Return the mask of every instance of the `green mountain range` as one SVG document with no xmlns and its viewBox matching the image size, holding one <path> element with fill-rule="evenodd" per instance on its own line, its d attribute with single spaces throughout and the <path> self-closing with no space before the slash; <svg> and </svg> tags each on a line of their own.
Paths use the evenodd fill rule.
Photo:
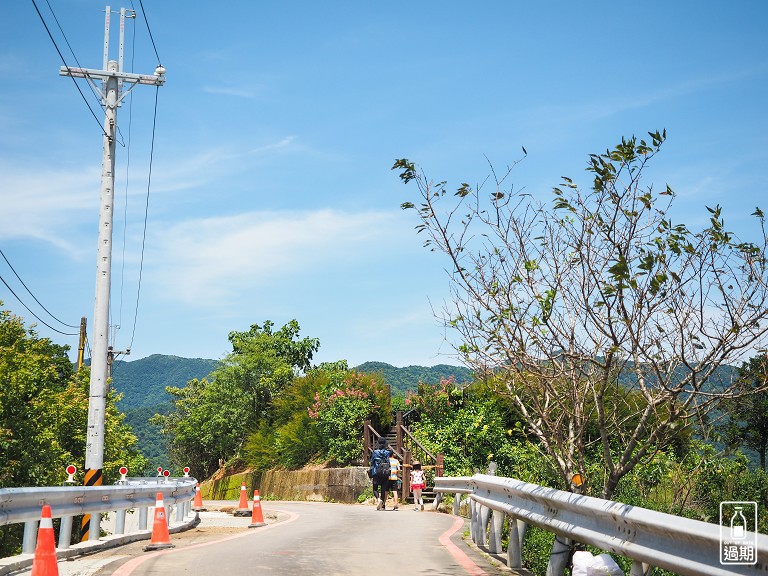
<svg viewBox="0 0 768 576">
<path fill-rule="evenodd" d="M 171 398 L 165 391 L 165 387 L 184 387 L 189 380 L 206 378 L 218 365 L 218 360 L 180 357 L 156 354 L 138 360 L 114 362 L 112 373 L 112 388 L 123 395 L 118 404 L 119 409 L 126 415 L 125 420 L 132 428 L 137 437 L 140 450 L 150 461 L 152 471 L 159 466 L 169 468 L 166 442 L 158 427 L 149 423 L 149 419 L 156 413 L 167 413 L 171 408 Z M 471 373 L 467 368 L 442 364 L 431 367 L 411 366 L 400 368 L 381 362 L 367 362 L 353 368 L 359 372 L 382 373 L 386 383 L 390 385 L 393 394 L 415 391 L 419 382 L 436 384 L 443 378 L 453 377 L 458 385 L 466 384 L 471 381 Z"/>
</svg>

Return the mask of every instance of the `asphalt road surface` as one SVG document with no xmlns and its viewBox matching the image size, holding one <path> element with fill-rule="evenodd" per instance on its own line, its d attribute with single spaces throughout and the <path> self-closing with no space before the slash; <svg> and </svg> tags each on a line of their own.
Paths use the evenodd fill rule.
<svg viewBox="0 0 768 576">
<path fill-rule="evenodd" d="M 286 502 L 262 501 L 262 509 L 267 526 L 248 528 L 252 518 L 235 518 L 221 512 L 202 512 L 200 526 L 186 532 L 170 535 L 175 548 L 145 553 L 146 540 L 74 560 L 59 562 L 59 576 L 173 576 L 177 575 L 224 576 L 280 575 L 377 576 L 451 576 L 513 574 L 510 570 L 464 541 L 461 537 L 469 525 L 465 520 L 451 515 L 428 511 L 414 511 L 412 507 L 401 506 L 399 510 L 376 511 L 372 506 L 310 502 Z"/>
</svg>

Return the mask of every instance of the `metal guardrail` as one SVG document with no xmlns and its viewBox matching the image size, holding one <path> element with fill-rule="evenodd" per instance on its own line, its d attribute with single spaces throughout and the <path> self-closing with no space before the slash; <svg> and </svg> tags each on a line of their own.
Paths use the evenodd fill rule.
<svg viewBox="0 0 768 576">
<path fill-rule="evenodd" d="M 560 576 L 567 566 L 571 542 L 579 542 L 632 559 L 631 576 L 641 576 L 649 573 L 652 567 L 664 568 L 684 576 L 768 575 L 768 535 L 746 533 L 756 544 L 755 565 L 720 564 L 721 526 L 615 502 L 539 486 L 514 479 L 481 474 L 470 477 L 441 477 L 435 479 L 435 492 L 457 494 L 454 503 L 454 515 L 459 513 L 461 494 L 466 494 L 469 499 L 472 540 L 479 545 L 487 545 L 491 553 L 501 553 L 501 535 L 504 521 L 508 518 L 509 540 L 507 563 L 510 568 L 522 568 L 521 552 L 526 526 L 533 525 L 556 534 L 547 572 L 548 576 Z"/>
<path fill-rule="evenodd" d="M 24 523 L 24 533 L 21 556 L 32 554 L 35 549 L 38 525 L 43 505 L 50 505 L 53 518 L 61 518 L 57 548 L 64 551 L 70 548 L 73 516 L 91 514 L 90 541 L 99 541 L 101 514 L 115 512 L 114 525 L 114 534 L 120 536 L 126 533 L 126 513 L 130 510 L 138 510 L 138 520 L 135 533 L 147 533 L 148 509 L 156 505 L 157 493 L 163 494 L 163 503 L 166 508 L 176 507 L 176 520 L 180 522 L 191 513 L 191 503 L 195 496 L 197 480 L 191 477 L 168 478 L 162 477 L 128 478 L 110 486 L 92 486 L 70 485 L 46 487 L 0 488 L 0 526 L 12 524 Z M 9 563 L 0 558 L 0 574 L 4 574 L 3 566 Z"/>
</svg>

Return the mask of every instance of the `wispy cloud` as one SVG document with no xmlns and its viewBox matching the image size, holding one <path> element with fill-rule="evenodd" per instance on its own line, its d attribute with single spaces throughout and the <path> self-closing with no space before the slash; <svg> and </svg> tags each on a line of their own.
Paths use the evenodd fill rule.
<svg viewBox="0 0 768 576">
<path fill-rule="evenodd" d="M 392 230 L 401 226 L 394 214 L 381 212 L 348 213 L 332 210 L 321 210 L 312 212 L 252 212 L 230 216 L 191 220 L 165 228 L 151 243 L 161 249 L 153 254 L 155 280 L 179 298 L 189 303 L 202 301 L 227 303 L 227 298 L 248 296 L 249 291 L 268 285 L 275 286 L 292 278 L 305 277 L 313 270 L 322 270 L 326 275 L 334 270 L 340 274 L 358 260 L 374 258 L 375 254 L 392 249 Z"/>
<path fill-rule="evenodd" d="M 251 99 L 255 98 L 256 94 L 252 91 L 235 88 L 222 87 L 216 86 L 204 86 L 202 89 L 205 93 Z"/>
<path fill-rule="evenodd" d="M 75 224 L 93 220 L 93 209 L 97 206 L 100 189 L 99 177 L 100 169 L 94 166 L 69 170 L 41 170 L 37 167 L 13 165 L 0 161 L 0 239 L 17 238 L 32 238 L 46 241 L 64 250 L 72 250 L 75 245 L 67 231 Z"/>
<path fill-rule="evenodd" d="M 257 159 L 268 160 L 272 154 L 282 154 L 289 153 L 297 147 L 297 136 L 289 135 L 278 140 L 250 148 L 219 146 L 187 155 L 180 155 L 166 160 L 162 168 L 153 179 L 156 191 L 163 192 L 191 189 L 219 180 L 222 175 L 232 176 L 233 171 L 247 170 L 250 166 L 242 161 L 245 159 Z"/>
</svg>

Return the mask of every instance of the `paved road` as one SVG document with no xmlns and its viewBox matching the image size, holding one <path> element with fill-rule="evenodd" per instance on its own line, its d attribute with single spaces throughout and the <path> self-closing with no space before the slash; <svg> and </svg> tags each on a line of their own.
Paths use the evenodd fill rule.
<svg viewBox="0 0 768 576">
<path fill-rule="evenodd" d="M 184 533 L 171 535 L 173 549 L 156 552 L 143 552 L 144 541 L 60 564 L 59 576 L 170 576 L 181 575 L 250 576 L 258 574 L 352 576 L 451 576 L 513 574 L 509 571 L 462 541 L 465 520 L 450 515 L 402 507 L 397 511 L 376 511 L 372 506 L 308 502 L 287 502 L 261 501 L 267 526 L 249 529 L 251 518 L 235 518 L 222 512 L 203 512 L 199 527 Z M 219 503 L 205 503 L 212 509 Z"/>
</svg>

